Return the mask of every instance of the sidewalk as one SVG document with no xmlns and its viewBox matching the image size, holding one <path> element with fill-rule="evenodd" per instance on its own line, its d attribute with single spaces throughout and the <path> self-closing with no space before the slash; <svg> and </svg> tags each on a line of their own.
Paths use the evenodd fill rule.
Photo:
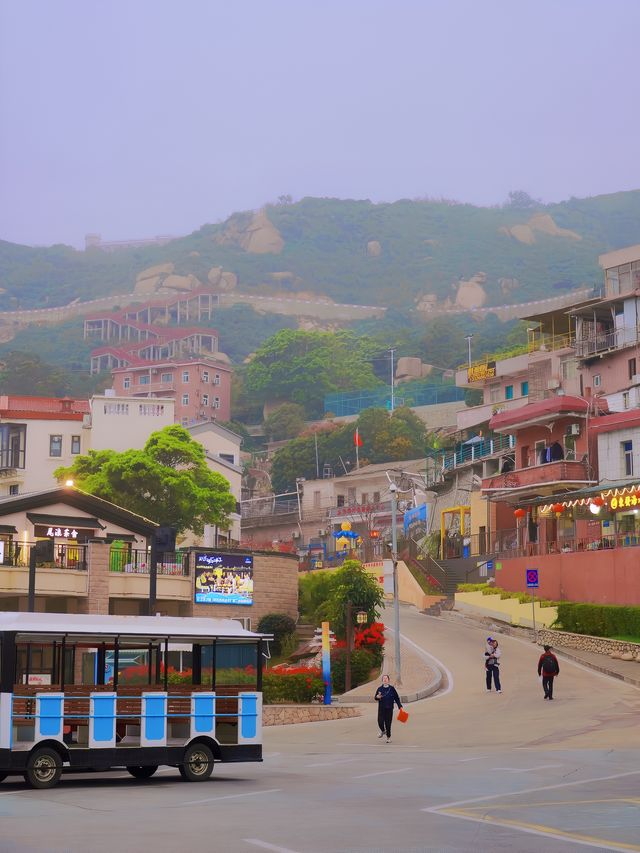
<svg viewBox="0 0 640 853">
<path fill-rule="evenodd" d="M 413 702 L 431 695 L 441 688 L 443 681 L 443 674 L 439 669 L 424 662 L 411 647 L 402 643 L 401 651 L 402 685 L 395 684 L 403 704 Z M 381 684 L 381 677 L 371 682 L 359 686 L 348 692 L 343 694 L 335 700 L 341 703 L 351 703 L 374 702 L 375 689 Z M 389 673 L 394 684 L 395 669 L 394 644 L 393 635 L 387 635 L 385 645 L 385 655 L 382 670 L 383 674 Z"/>
<path fill-rule="evenodd" d="M 640 663 L 635 661 L 624 661 L 619 659 L 611 658 L 607 655 L 565 647 L 558 645 L 553 645 L 553 651 L 561 658 L 566 658 L 609 676 L 618 679 L 640 688 Z M 476 625 L 484 627 L 495 633 L 530 639 L 533 644 L 533 633 L 532 629 L 509 625 L 490 618 L 459 611 L 450 611 L 441 613 L 440 618 L 470 622 Z"/>
</svg>

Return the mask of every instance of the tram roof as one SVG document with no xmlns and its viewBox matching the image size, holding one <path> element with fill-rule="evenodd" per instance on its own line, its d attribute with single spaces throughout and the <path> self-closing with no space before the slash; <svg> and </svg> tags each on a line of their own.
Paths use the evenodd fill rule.
<svg viewBox="0 0 640 853">
<path fill-rule="evenodd" d="M 235 619 L 222 618 L 144 616 L 124 616 L 17 612 L 0 612 L 0 632 L 13 632 L 33 638 L 40 637 L 51 639 L 66 637 L 82 638 L 117 637 L 121 640 L 142 639 L 149 641 L 173 638 L 194 641 L 210 641 L 215 638 L 238 640 L 257 640 L 261 638 L 271 639 L 272 635 L 254 633 L 243 628 Z"/>
</svg>

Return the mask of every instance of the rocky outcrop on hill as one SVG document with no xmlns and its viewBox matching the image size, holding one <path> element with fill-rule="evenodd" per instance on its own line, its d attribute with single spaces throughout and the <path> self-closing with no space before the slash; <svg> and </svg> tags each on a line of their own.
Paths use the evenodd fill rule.
<svg viewBox="0 0 640 853">
<path fill-rule="evenodd" d="M 470 310 L 483 307 L 487 300 L 487 294 L 484 286 L 487 279 L 486 273 L 482 272 L 478 272 L 468 280 L 461 279 L 456 285 L 457 289 L 455 304 L 456 307 Z"/>
<path fill-rule="evenodd" d="M 214 241 L 221 245 L 235 244 L 250 254 L 279 254 L 284 246 L 284 241 L 278 230 L 269 219 L 265 211 L 261 210 L 251 216 L 249 220 L 242 216 L 231 217 L 223 231 L 214 235 Z"/>
<path fill-rule="evenodd" d="M 532 245 L 536 242 L 536 232 L 556 237 L 560 237 L 578 241 L 582 241 L 582 237 L 577 233 L 568 229 L 558 227 L 553 218 L 550 214 L 536 213 L 524 224 L 518 224 L 511 227 L 505 226 L 500 227 L 498 232 L 512 237 L 523 244 Z"/>
</svg>

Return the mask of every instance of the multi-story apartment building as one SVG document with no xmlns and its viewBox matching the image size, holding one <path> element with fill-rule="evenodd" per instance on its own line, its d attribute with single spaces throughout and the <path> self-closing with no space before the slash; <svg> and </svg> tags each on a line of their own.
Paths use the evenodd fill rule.
<svg viewBox="0 0 640 853">
<path fill-rule="evenodd" d="M 15 495 L 47 488 L 54 484 L 53 471 L 58 467 L 71 465 L 75 457 L 86 452 L 89 446 L 89 402 L 84 400 L 48 398 L 12 395 L 1 395 L 0 400 L 0 495 Z"/>
<path fill-rule="evenodd" d="M 232 371 L 229 366 L 205 357 L 194 356 L 190 358 L 178 358 L 152 363 L 146 362 L 112 370 L 113 387 L 117 396 L 133 398 L 171 398 L 175 404 L 175 421 L 188 426 L 208 420 L 230 421 Z"/>
</svg>

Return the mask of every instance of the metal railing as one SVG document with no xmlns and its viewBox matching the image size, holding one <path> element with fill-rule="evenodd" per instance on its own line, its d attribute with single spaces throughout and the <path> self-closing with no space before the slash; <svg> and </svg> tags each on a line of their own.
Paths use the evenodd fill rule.
<svg viewBox="0 0 640 853">
<path fill-rule="evenodd" d="M 83 544 L 54 544 L 53 560 L 38 560 L 35 566 L 44 568 L 67 569 L 83 571 L 87 571 L 87 546 Z M 2 565 L 14 567 L 29 567 L 30 553 L 35 544 L 31 542 L 11 542 L 5 544 Z"/>
<path fill-rule="evenodd" d="M 474 557 L 489 559 L 528 556 L 541 556 L 564 553 L 597 551 L 640 546 L 640 535 L 632 532 L 583 537 L 563 537 L 544 542 L 527 542 L 527 529 L 523 528 L 503 530 L 484 535 L 474 534 L 463 539 L 459 537 L 445 538 L 443 559 Z"/>
<path fill-rule="evenodd" d="M 454 449 L 439 451 L 432 451 L 428 453 L 426 458 L 433 461 L 436 467 L 441 471 L 452 470 L 470 462 L 508 450 L 514 449 L 516 442 L 515 435 L 496 435 L 473 444 L 465 443 L 458 444 Z"/>
<path fill-rule="evenodd" d="M 109 571 L 128 574 L 141 574 L 145 575 L 150 573 L 150 551 L 141 549 L 128 549 L 116 550 L 112 549 L 109 556 Z M 157 574 L 165 576 L 181 576 L 188 577 L 190 573 L 189 566 L 189 554 L 184 552 L 167 553 L 161 555 L 157 565 Z"/>
<path fill-rule="evenodd" d="M 629 345 L 637 343 L 640 338 L 640 330 L 638 326 L 633 326 L 616 329 L 611 329 L 588 336 L 577 339 L 575 343 L 577 357 L 584 358 L 606 351 L 618 349 Z"/>
</svg>

